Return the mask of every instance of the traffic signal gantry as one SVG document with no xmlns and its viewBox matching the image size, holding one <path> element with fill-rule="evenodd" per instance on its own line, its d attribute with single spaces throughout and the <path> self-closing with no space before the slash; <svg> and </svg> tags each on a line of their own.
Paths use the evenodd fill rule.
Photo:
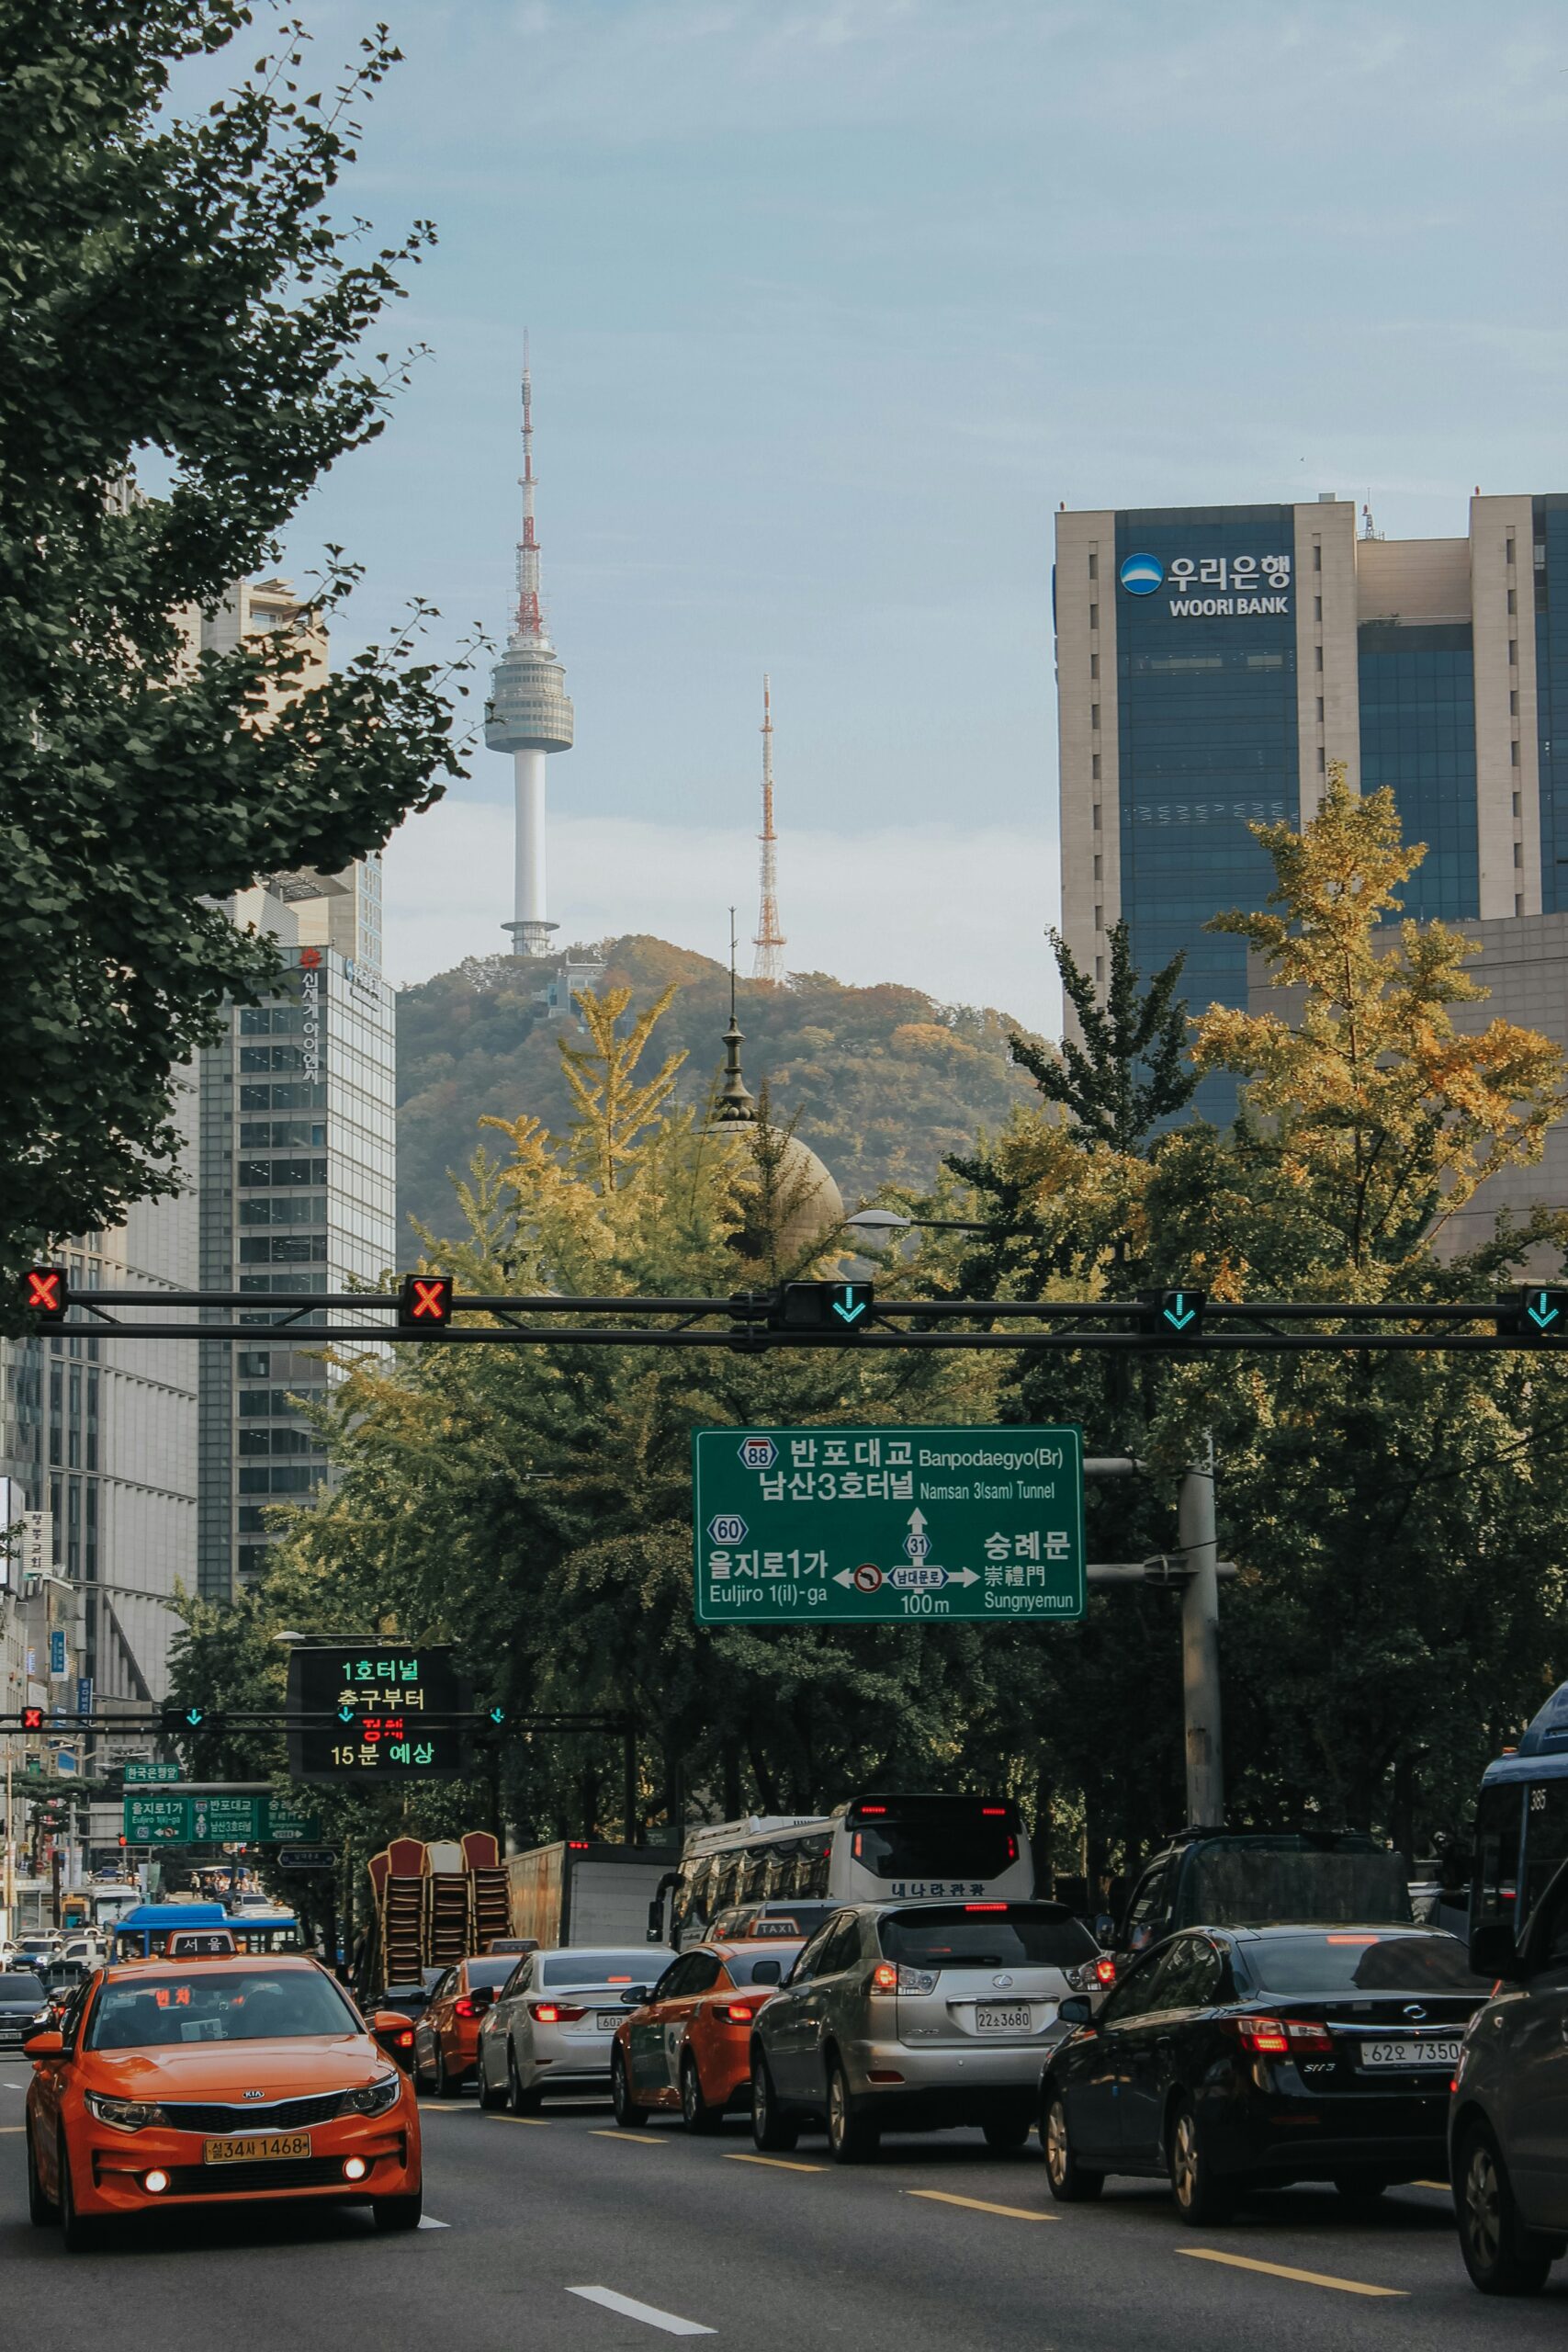
<svg viewBox="0 0 1568 2352">
<path fill-rule="evenodd" d="M 1490 1300 L 1231 1300 L 1190 1285 L 1145 1292 L 1125 1299 L 1042 1300 L 882 1297 L 872 1281 L 805 1281 L 707 1297 L 462 1295 L 449 1274 L 402 1274 L 385 1291 L 259 1295 L 245 1292 L 72 1288 L 64 1267 L 50 1264 L 26 1270 L 18 1305 L 35 1331 L 65 1324 L 98 1338 L 255 1343 L 259 1335 L 284 1331 L 305 1341 L 581 1347 L 713 1348 L 752 1353 L 789 1348 L 852 1347 L 897 1351 L 1159 1351 L 1173 1353 L 1548 1351 L 1568 1345 L 1568 1289 L 1528 1283 Z M 244 1317 L 226 1323 L 198 1319 L 226 1308 Z"/>
</svg>

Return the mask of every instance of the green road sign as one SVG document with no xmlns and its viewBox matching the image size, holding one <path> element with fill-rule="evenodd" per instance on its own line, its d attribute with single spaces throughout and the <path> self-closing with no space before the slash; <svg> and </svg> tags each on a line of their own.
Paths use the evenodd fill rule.
<svg viewBox="0 0 1568 2352">
<path fill-rule="evenodd" d="M 903 1623 L 914 1619 L 1066 1621 L 1082 1617 L 1085 1603 L 1081 1432 L 1077 1427 L 851 1429 L 705 1429 L 694 1433 L 695 1616 L 697 1623 Z"/>
<path fill-rule="evenodd" d="M 123 1799 L 123 1833 L 129 1844 L 276 1843 L 310 1843 L 320 1838 L 318 1818 L 299 1812 L 287 1800 L 278 1800 L 264 1792 L 216 1792 L 165 1789 L 154 1793 L 126 1793 Z"/>
<path fill-rule="evenodd" d="M 122 1770 L 126 1786 L 164 1782 L 179 1782 L 183 1776 L 182 1769 L 178 1764 L 127 1759 Z"/>
</svg>

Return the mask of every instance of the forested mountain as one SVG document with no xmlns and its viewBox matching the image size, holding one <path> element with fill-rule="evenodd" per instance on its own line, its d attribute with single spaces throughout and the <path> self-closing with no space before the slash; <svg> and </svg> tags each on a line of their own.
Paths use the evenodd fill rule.
<svg viewBox="0 0 1568 2352">
<path fill-rule="evenodd" d="M 753 1094 L 766 1079 L 775 1118 L 797 1117 L 796 1132 L 827 1161 L 851 1210 L 886 1182 L 928 1187 L 945 1152 L 971 1149 L 978 1131 L 998 1129 L 1015 1101 L 1034 1098 L 1032 1081 L 1010 1061 L 1008 1035 L 1021 1025 L 997 1010 L 943 1006 L 914 989 L 892 984 L 857 989 L 814 972 L 776 989 L 742 979 L 738 996 L 745 1074 Z M 512 956 L 475 959 L 399 995 L 398 1055 L 400 1234 L 411 1214 L 444 1231 L 452 1222 L 447 1170 L 465 1168 L 479 1137 L 480 1114 L 533 1114 L 561 1133 L 570 1117 L 557 1040 L 577 1035 L 576 1022 L 549 1021 L 533 1000 L 537 970 Z M 674 980 L 680 988 L 659 1030 L 662 1046 L 687 1050 L 678 1094 L 693 1104 L 705 1100 L 722 1063 L 729 980 L 719 963 L 643 934 L 611 944 L 605 985 L 630 985 L 641 1005 Z"/>
</svg>

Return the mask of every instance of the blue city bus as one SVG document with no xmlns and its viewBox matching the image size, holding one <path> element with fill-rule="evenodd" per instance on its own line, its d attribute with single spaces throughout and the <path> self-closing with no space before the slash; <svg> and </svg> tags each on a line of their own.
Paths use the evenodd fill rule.
<svg viewBox="0 0 1568 2352">
<path fill-rule="evenodd" d="M 1515 1750 L 1506 1752 L 1485 1768 L 1477 1808 L 1470 1896 L 1470 1928 L 1500 1921 L 1520 1937 L 1536 1903 L 1568 1855 L 1568 1682 L 1558 1689 L 1532 1720 Z"/>
<path fill-rule="evenodd" d="M 125 1960 L 160 1956 L 166 1951 L 169 1936 L 178 1929 L 222 1928 L 231 1931 L 237 1951 L 254 1954 L 305 1951 L 305 1939 L 298 1918 L 284 1912 L 231 1915 L 219 1903 L 141 1905 L 128 1913 L 115 1927 L 110 1951 L 111 1959 Z"/>
</svg>

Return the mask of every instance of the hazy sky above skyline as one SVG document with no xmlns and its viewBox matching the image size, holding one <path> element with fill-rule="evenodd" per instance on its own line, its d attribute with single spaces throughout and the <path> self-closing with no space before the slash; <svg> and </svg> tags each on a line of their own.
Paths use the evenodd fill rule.
<svg viewBox="0 0 1568 2352">
<path fill-rule="evenodd" d="M 751 929 L 761 673 L 773 673 L 784 926 L 791 966 L 913 982 L 1046 1023 L 1053 1002 L 1043 929 L 1057 913 L 1049 543 L 1057 502 L 1076 506 L 1354 496 L 1392 537 L 1461 534 L 1468 492 L 1560 488 L 1565 327 L 1559 317 L 1568 23 L 1530 0 L 1495 17 L 1462 0 L 1017 5 L 974 0 L 384 0 L 407 60 L 375 105 L 340 210 L 367 210 L 381 233 L 430 213 L 441 234 L 392 330 L 433 346 L 382 441 L 330 476 L 288 542 L 297 578 L 331 537 L 368 566 L 359 626 L 377 636 L 412 594 L 440 605 L 442 644 L 476 621 L 504 633 L 516 531 L 517 375 L 524 325 L 532 330 L 545 591 L 577 711 L 577 748 L 551 762 L 554 912 L 566 937 L 641 927 L 719 955 L 731 897 Z M 510 763 L 479 748 L 470 782 L 395 842 L 389 861 L 388 967 L 401 980 L 503 944 Z M 376 12 L 304 0 L 324 75 Z"/>
</svg>

